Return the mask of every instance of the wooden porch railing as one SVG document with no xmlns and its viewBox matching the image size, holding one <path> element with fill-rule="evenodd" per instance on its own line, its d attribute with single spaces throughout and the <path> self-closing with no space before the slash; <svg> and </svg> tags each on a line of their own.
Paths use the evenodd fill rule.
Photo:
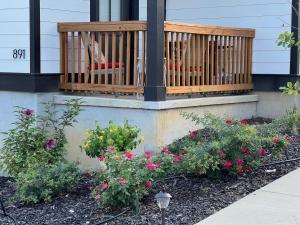
<svg viewBox="0 0 300 225">
<path fill-rule="evenodd" d="M 146 74 L 146 58 L 147 26 L 146 22 L 140 21 L 117 22 L 58 23 L 61 41 L 61 72 L 60 89 L 72 91 L 90 91 L 110 93 L 142 93 Z M 165 45 L 164 82 L 167 89 L 167 94 L 178 94 L 245 91 L 253 89 L 252 80 L 252 63 L 253 41 L 255 30 L 250 29 L 230 28 L 183 23 L 165 22 Z"/>
</svg>

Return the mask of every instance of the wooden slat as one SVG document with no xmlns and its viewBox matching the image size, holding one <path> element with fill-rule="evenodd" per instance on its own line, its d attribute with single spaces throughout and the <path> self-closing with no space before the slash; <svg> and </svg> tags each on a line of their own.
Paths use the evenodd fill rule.
<svg viewBox="0 0 300 225">
<path fill-rule="evenodd" d="M 121 65 L 119 69 L 119 74 L 118 83 L 119 85 L 123 84 L 123 68 L 122 70 L 123 66 L 123 54 L 124 38 L 124 32 L 120 32 L 119 39 L 119 64 Z"/>
<path fill-rule="evenodd" d="M 62 84 L 68 81 L 65 80 L 64 72 L 65 74 L 65 63 L 66 65 L 65 56 L 65 33 L 60 33 L 60 74 L 61 72 L 60 79 L 60 83 Z"/>
<path fill-rule="evenodd" d="M 175 72 L 176 68 L 174 67 L 176 67 L 175 58 L 175 48 L 174 33 L 171 33 L 171 58 L 172 68 L 171 72 L 172 70 L 172 75 L 171 80 L 172 86 L 175 86 L 176 85 L 175 80 L 175 76 L 176 76 Z"/>
<path fill-rule="evenodd" d="M 188 32 L 187 37 L 187 62 L 186 71 L 187 75 L 186 73 L 187 86 L 190 86 L 191 85 L 190 80 L 191 70 L 190 72 L 191 64 L 191 58 L 190 60 L 191 52 L 191 36 Z"/>
<path fill-rule="evenodd" d="M 214 57 L 215 51 L 214 45 L 215 46 L 214 40 L 215 42 L 215 37 L 213 36 L 211 36 L 210 45 L 210 76 L 209 74 L 210 78 L 210 83 L 208 84 L 213 85 L 214 83 L 214 66 L 215 61 Z"/>
<path fill-rule="evenodd" d="M 232 69 L 232 73 L 231 84 L 234 84 L 235 82 L 236 73 L 235 72 L 235 62 L 236 64 L 235 52 L 236 42 L 235 44 L 236 37 L 232 37 L 232 65 L 231 63 Z"/>
<path fill-rule="evenodd" d="M 219 71 L 219 56 L 218 41 L 219 37 L 217 36 L 216 35 L 214 44 L 215 48 L 215 53 L 214 51 L 215 57 L 215 64 L 214 71 L 215 69 L 214 74 L 215 78 L 214 80 L 214 84 L 218 84 L 219 74 L 218 75 Z"/>
<path fill-rule="evenodd" d="M 195 34 L 192 34 L 192 85 L 195 85 L 196 75 L 195 75 L 196 59 L 196 43 Z"/>
<path fill-rule="evenodd" d="M 248 83 L 252 83 L 252 74 L 253 58 L 253 38 L 249 38 L 249 42 L 250 46 L 249 51 L 250 51 L 249 58 L 249 75 L 250 75 Z"/>
<path fill-rule="evenodd" d="M 210 43 L 209 36 L 205 36 L 205 42 L 206 48 L 205 46 L 206 50 L 205 48 L 206 54 L 205 52 L 206 56 L 206 66 L 205 64 L 206 70 L 206 75 L 205 73 L 206 78 L 205 85 L 209 85 L 209 81 L 210 81 L 209 77 L 210 67 Z"/>
<path fill-rule="evenodd" d="M 101 66 L 102 62 L 102 33 L 100 32 L 98 32 L 98 84 L 101 84 L 102 82 L 102 64 Z"/>
<path fill-rule="evenodd" d="M 236 62 L 236 83 L 240 83 L 240 50 L 241 52 L 240 43 L 240 37 L 237 37 L 237 47 Z"/>
<path fill-rule="evenodd" d="M 89 79 L 89 62 L 88 45 L 88 32 L 84 32 L 84 83 L 88 83 Z"/>
<path fill-rule="evenodd" d="M 94 83 L 95 79 L 95 32 L 91 32 L 91 43 L 92 41 L 91 46 L 91 83 L 94 84 L 95 82 Z"/>
<path fill-rule="evenodd" d="M 112 85 L 115 85 L 116 71 L 116 32 L 112 32 Z"/>
<path fill-rule="evenodd" d="M 186 34 L 184 33 L 183 32 L 181 37 L 182 49 L 181 48 L 182 55 L 182 82 L 181 86 L 186 86 L 186 45 L 185 40 Z"/>
<path fill-rule="evenodd" d="M 242 37 L 241 40 L 241 44 L 240 59 L 240 83 L 244 83 L 244 37 Z"/>
<path fill-rule="evenodd" d="M 62 84 L 60 87 L 63 89 L 69 90 L 86 91 L 104 92 L 108 92 L 112 93 L 112 92 L 116 93 L 120 92 L 127 93 L 142 93 L 143 91 L 143 89 L 144 88 L 131 85 L 127 86 L 121 85 L 115 85 L 95 84 L 88 84 L 80 83 L 82 84 L 77 83 L 71 84 L 73 83 L 69 83 L 65 84 Z"/>
<path fill-rule="evenodd" d="M 219 79 L 218 84 L 223 84 L 223 68 L 224 47 L 223 36 L 220 36 L 219 52 Z"/>
<path fill-rule="evenodd" d="M 74 83 L 75 81 L 75 36 L 74 32 L 71 32 L 71 82 Z"/>
<path fill-rule="evenodd" d="M 251 48 L 252 50 L 251 43 L 251 38 L 247 38 L 247 48 L 248 46 L 247 55 L 247 82 L 250 83 L 251 83 L 251 68 L 250 70 L 251 64 Z"/>
<path fill-rule="evenodd" d="M 205 85 L 195 86 L 175 87 L 167 87 L 167 93 L 170 94 L 178 94 L 197 93 L 218 92 L 224 92 L 241 91 L 245 91 L 252 90 L 253 88 L 253 84 L 228 84 L 224 85 Z"/>
<path fill-rule="evenodd" d="M 232 69 L 231 65 L 232 57 L 232 37 L 229 37 L 228 42 L 228 69 L 227 67 L 228 71 L 228 75 L 227 80 L 228 78 L 227 84 L 230 84 L 232 79 Z"/>
<path fill-rule="evenodd" d="M 200 35 L 197 35 L 196 38 L 197 45 L 196 52 L 197 73 L 196 85 L 200 85 L 201 83 L 200 79 L 201 77 L 201 65 L 200 67 L 201 63 L 201 42 Z"/>
<path fill-rule="evenodd" d="M 174 32 L 182 32 L 194 34 L 218 35 L 233 36 L 251 37 L 255 37 L 255 30 L 253 29 L 237 28 L 226 27 L 216 26 L 203 25 L 187 23 L 183 23 L 166 21 L 164 27 L 165 31 Z"/>
<path fill-rule="evenodd" d="M 68 43 L 68 33 L 65 33 L 65 39 L 64 37 L 65 42 L 64 47 L 65 47 L 64 51 L 65 55 L 64 53 L 65 62 L 64 71 L 65 82 L 69 82 L 68 71 L 69 62 L 68 59 L 69 58 L 68 55 L 69 50 Z"/>
<path fill-rule="evenodd" d="M 170 63 L 170 55 L 169 40 L 169 32 L 165 32 L 165 43 L 166 59 L 166 63 L 165 67 L 166 71 L 166 86 L 170 86 L 170 65 L 169 67 Z"/>
<path fill-rule="evenodd" d="M 138 33 L 136 30 L 134 33 L 134 86 L 137 86 L 137 81 L 138 73 L 137 68 L 138 52 Z"/>
<path fill-rule="evenodd" d="M 245 47 L 244 52 L 244 83 L 248 83 L 248 78 L 247 80 L 248 76 L 247 78 L 248 72 L 247 74 L 248 70 L 247 72 L 248 66 L 248 56 L 247 58 L 248 54 L 248 45 L 247 38 L 245 38 L 245 44 L 244 42 Z"/>
<path fill-rule="evenodd" d="M 229 58 L 228 53 L 228 38 L 226 35 L 224 38 L 224 82 L 222 83 L 227 84 L 228 82 L 227 83 L 228 78 L 228 62 Z"/>
<path fill-rule="evenodd" d="M 126 85 L 129 85 L 130 83 L 130 57 L 131 53 L 130 55 L 131 49 L 131 32 L 128 31 L 127 34 L 127 40 L 126 53 L 127 51 L 126 56 Z"/>
<path fill-rule="evenodd" d="M 108 75 L 109 70 L 108 66 L 109 60 L 109 33 L 107 32 L 105 32 L 105 75 L 104 82 L 107 86 L 108 82 L 108 77 L 109 73 Z"/>
<path fill-rule="evenodd" d="M 180 83 L 181 77 L 181 70 L 180 55 L 180 33 L 176 33 L 176 59 L 177 73 L 176 78 L 177 76 L 176 82 L 176 86 L 180 86 L 182 84 Z"/>
<path fill-rule="evenodd" d="M 82 49 L 81 43 L 82 39 L 81 32 L 78 32 L 78 41 L 77 45 L 78 51 L 78 82 L 80 83 L 84 82 L 82 80 L 82 73 L 81 75 L 82 71 L 81 68 L 82 64 L 81 49 L 82 51 L 81 47 Z"/>
<path fill-rule="evenodd" d="M 107 32 L 128 31 L 146 31 L 147 29 L 147 22 L 145 21 L 118 21 L 116 22 L 70 22 L 58 23 L 57 28 L 59 33 L 60 32 L 79 32 L 77 31 L 86 32 Z"/>
<path fill-rule="evenodd" d="M 201 61 L 202 68 L 201 71 L 201 84 L 204 85 L 205 85 L 205 36 L 203 35 L 201 35 L 201 56 L 202 54 Z"/>
</svg>

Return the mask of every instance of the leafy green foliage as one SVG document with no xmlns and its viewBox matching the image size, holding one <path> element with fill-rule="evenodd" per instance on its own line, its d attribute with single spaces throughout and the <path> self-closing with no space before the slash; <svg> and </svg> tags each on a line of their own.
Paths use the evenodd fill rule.
<svg viewBox="0 0 300 225">
<path fill-rule="evenodd" d="M 299 91 L 300 91 L 300 85 L 299 81 L 294 82 L 296 83 L 288 82 L 285 87 L 280 87 L 280 90 L 285 94 L 296 96 L 297 96 Z"/>
<path fill-rule="evenodd" d="M 104 155 L 108 147 L 113 147 L 115 151 L 120 152 L 128 152 L 134 150 L 144 139 L 143 135 L 139 140 L 138 137 L 141 131 L 137 127 L 129 125 L 127 119 L 122 125 L 118 125 L 111 121 L 109 122 L 109 126 L 105 128 L 101 128 L 97 123 L 96 128 L 88 131 L 88 136 L 84 144 L 81 148 L 85 151 L 88 156 L 93 157 L 98 157 Z"/>
<path fill-rule="evenodd" d="M 36 164 L 32 167 L 25 171 L 20 173 L 17 180 L 16 185 L 16 199 L 28 203 L 37 203 L 42 201 L 46 202 L 50 202 L 54 196 L 58 196 L 71 190 L 78 181 L 80 176 L 79 170 L 75 164 L 69 163 L 60 162 L 55 164 L 46 165 L 42 167 Z"/>
<path fill-rule="evenodd" d="M 286 31 L 286 32 L 279 34 L 278 38 L 276 43 L 277 43 L 278 46 L 281 46 L 286 48 L 290 48 L 294 46 L 298 46 L 300 43 L 300 42 L 295 39 L 295 36 L 293 32 L 290 32 Z"/>
<path fill-rule="evenodd" d="M 4 144 L 0 151 L 0 168 L 15 177 L 18 188 L 17 191 L 19 199 L 28 202 L 34 202 L 51 199 L 52 196 L 61 193 L 55 187 L 61 187 L 66 186 L 60 190 L 65 190 L 69 187 L 64 180 L 56 180 L 56 184 L 51 184 L 51 178 L 56 179 L 58 175 L 55 175 L 55 171 L 60 171 L 65 169 L 67 171 L 71 169 L 67 164 L 63 165 L 65 162 L 64 158 L 66 150 L 64 146 L 67 142 L 64 132 L 65 128 L 71 126 L 76 122 L 76 118 L 80 111 L 80 100 L 73 99 L 66 102 L 66 109 L 62 111 L 54 111 L 54 102 L 45 103 L 44 112 L 40 115 L 35 115 L 33 110 L 17 107 L 15 127 L 7 132 L 4 140 Z M 35 192 L 31 190 L 45 188 L 45 193 L 41 190 Z M 75 180 L 75 174 L 70 180 Z M 48 184 L 44 183 L 49 180 Z M 60 186 L 58 182 L 62 182 Z M 47 168 L 50 171 L 46 172 Z"/>
</svg>

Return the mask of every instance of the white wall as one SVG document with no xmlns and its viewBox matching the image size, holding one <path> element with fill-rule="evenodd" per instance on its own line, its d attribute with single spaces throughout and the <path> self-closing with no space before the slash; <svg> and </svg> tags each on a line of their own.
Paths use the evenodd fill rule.
<svg viewBox="0 0 300 225">
<path fill-rule="evenodd" d="M 60 69 L 59 56 L 60 52 L 59 43 L 59 34 L 57 31 L 57 22 L 85 22 L 90 20 L 90 0 L 41 0 L 41 64 L 41 73 L 58 73 Z"/>
<path fill-rule="evenodd" d="M 285 49 L 276 46 L 275 42 L 278 35 L 279 34 L 284 31 L 290 31 L 291 15 L 291 1 L 285 0 L 214 0 L 189 0 L 185 1 L 179 0 L 167 0 L 167 20 L 215 25 L 224 26 L 235 27 L 256 28 L 256 36 L 254 46 L 253 73 L 260 74 L 289 74 L 290 53 L 289 49 Z M 146 16 L 144 12 L 142 16 Z"/>
<path fill-rule="evenodd" d="M 1 72 L 15 72 L 28 73 L 30 70 L 30 46 L 29 37 L 30 32 L 29 27 L 29 0 L 16 0 L 10 1 L 6 0 L 2 0 L 0 6 L 0 68 Z M 13 59 L 13 49 L 25 49 L 25 59 Z"/>
</svg>

